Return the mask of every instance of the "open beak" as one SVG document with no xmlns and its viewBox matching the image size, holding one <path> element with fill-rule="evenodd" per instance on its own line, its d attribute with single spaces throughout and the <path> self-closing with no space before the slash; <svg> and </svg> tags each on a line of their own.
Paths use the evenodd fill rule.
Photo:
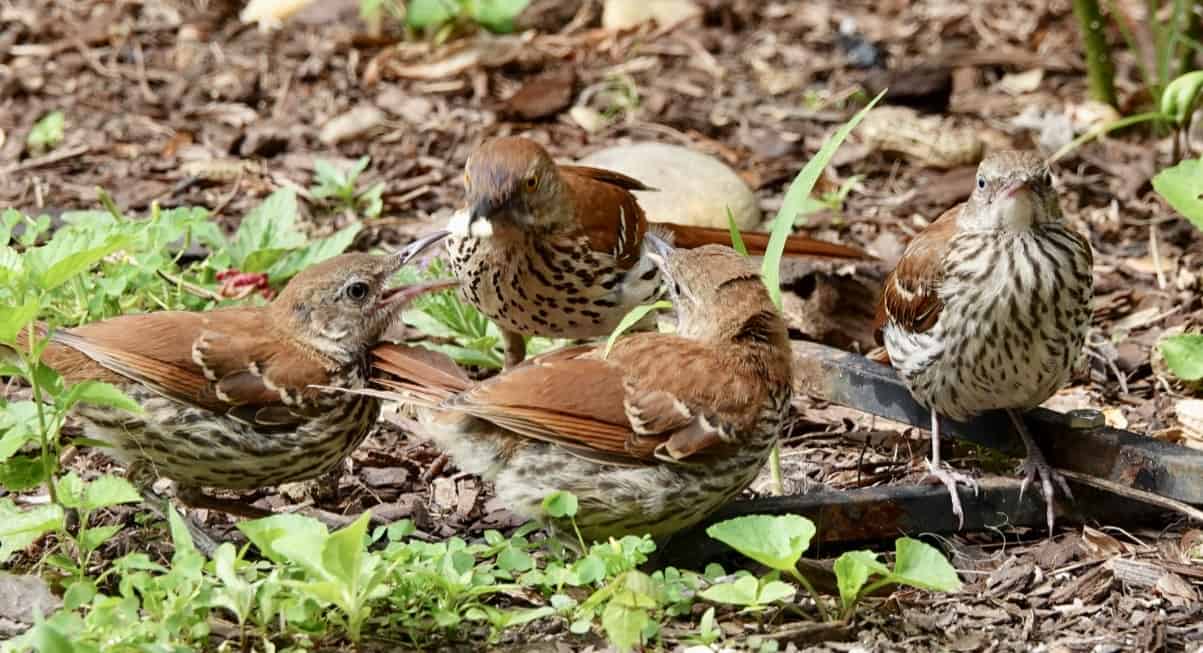
<svg viewBox="0 0 1203 653">
<path fill-rule="evenodd" d="M 420 296 L 429 293 L 452 289 L 459 286 L 459 281 L 455 279 L 443 279 L 434 281 L 404 285 L 387 289 L 383 292 L 379 301 L 379 306 L 394 305 L 400 307 L 404 306 Z"/>
<path fill-rule="evenodd" d="M 451 232 L 444 230 L 439 230 L 419 237 L 394 253 L 396 266 L 396 271 L 416 258 L 433 245 L 439 242 L 448 236 Z"/>
</svg>

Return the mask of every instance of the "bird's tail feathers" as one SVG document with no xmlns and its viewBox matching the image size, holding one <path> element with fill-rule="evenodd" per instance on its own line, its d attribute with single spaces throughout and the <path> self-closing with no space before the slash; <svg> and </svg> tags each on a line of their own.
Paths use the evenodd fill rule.
<svg viewBox="0 0 1203 653">
<path fill-rule="evenodd" d="M 875 258 L 861 249 L 799 235 L 791 235 L 786 240 L 784 254 L 790 256 L 859 260 L 871 260 Z M 709 244 L 732 245 L 730 230 L 725 229 L 679 225 L 668 223 L 657 223 L 654 227 L 671 233 L 671 242 L 677 248 L 694 248 Z M 741 238 L 750 255 L 763 255 L 767 248 L 770 234 L 759 232 L 741 232 Z"/>
<path fill-rule="evenodd" d="M 433 406 L 470 387 L 473 381 L 446 355 L 421 347 L 388 343 L 379 345 L 372 350 L 372 382 L 377 386 L 393 392 L 404 394 L 406 398 L 390 397 L 408 403 Z"/>
</svg>

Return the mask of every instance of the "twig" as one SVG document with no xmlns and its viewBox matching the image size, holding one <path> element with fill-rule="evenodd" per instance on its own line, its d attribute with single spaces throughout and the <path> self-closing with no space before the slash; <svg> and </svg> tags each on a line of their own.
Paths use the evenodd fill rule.
<svg viewBox="0 0 1203 653">
<path fill-rule="evenodd" d="M 86 153 L 90 151 L 90 146 L 86 145 L 81 145 L 75 147 L 58 150 L 40 157 L 32 158 L 18 164 L 15 164 L 1 170 L 0 173 L 7 174 L 34 169 L 54 164 Z"/>
<path fill-rule="evenodd" d="M 1057 469 L 1060 474 L 1079 483 L 1094 487 L 1121 496 L 1176 512 L 1197 522 L 1203 523 L 1203 511 L 1195 508 L 1183 502 L 1153 493 L 1131 487 L 1106 479 L 1065 469 Z"/>
</svg>

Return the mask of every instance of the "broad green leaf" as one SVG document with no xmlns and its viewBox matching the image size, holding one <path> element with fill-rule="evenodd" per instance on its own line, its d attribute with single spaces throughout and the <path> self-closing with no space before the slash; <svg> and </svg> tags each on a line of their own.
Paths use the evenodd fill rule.
<svg viewBox="0 0 1203 653">
<path fill-rule="evenodd" d="M 33 627 L 32 640 L 38 653 L 76 653 L 76 649 L 69 638 L 49 622 L 40 622 Z"/>
<path fill-rule="evenodd" d="M 759 588 L 759 592 L 757 598 L 757 602 L 762 605 L 792 600 L 796 593 L 796 588 L 789 584 L 778 580 L 774 580 L 766 583 Z"/>
<path fill-rule="evenodd" d="M 97 590 L 95 583 L 92 579 L 85 578 L 71 583 L 64 594 L 63 599 L 63 607 L 69 610 L 74 610 L 90 602 L 96 594 Z"/>
<path fill-rule="evenodd" d="M 406 22 L 409 27 L 416 29 L 421 29 L 439 25 L 449 20 L 458 14 L 457 0 L 409 0 L 406 4 Z"/>
<path fill-rule="evenodd" d="M 71 509 L 79 509 L 83 507 L 85 494 L 85 486 L 84 482 L 73 470 L 58 478 L 55 485 L 59 503 L 64 507 Z"/>
<path fill-rule="evenodd" d="M 1203 334 L 1179 334 L 1164 338 L 1159 343 L 1159 349 L 1164 357 L 1169 368 L 1178 378 L 1188 381 L 1195 381 L 1203 378 Z"/>
<path fill-rule="evenodd" d="M 1173 167 L 1163 170 L 1153 177 L 1152 184 L 1154 188 L 1170 205 L 1198 228 L 1203 230 L 1203 184 L 1198 180 L 1203 179 L 1203 158 L 1183 160 Z"/>
<path fill-rule="evenodd" d="M 1171 81 L 1162 92 L 1160 103 L 1161 112 L 1180 126 L 1184 126 L 1191 115 L 1203 92 L 1203 70 L 1196 70 L 1182 75 Z"/>
<path fill-rule="evenodd" d="M 322 555 L 323 566 L 333 577 L 341 581 L 348 587 L 358 587 L 363 584 L 358 581 L 366 548 L 366 534 L 371 515 L 369 511 L 364 511 L 354 522 L 330 535 L 323 548 Z"/>
<path fill-rule="evenodd" d="M 547 495 L 542 502 L 542 508 L 545 513 L 554 518 L 574 517 L 577 513 L 578 507 L 578 500 L 572 493 L 564 491 L 556 491 Z"/>
<path fill-rule="evenodd" d="M 792 571 L 802 554 L 806 551 L 815 532 L 815 526 L 809 519 L 796 515 L 769 516 L 765 515 L 749 515 L 714 524 L 707 528 L 707 535 L 724 543 L 744 555 L 770 568 L 782 571 Z"/>
<path fill-rule="evenodd" d="M 698 594 L 703 598 L 713 602 L 742 606 L 754 606 L 758 604 L 759 582 L 753 575 L 743 575 L 734 581 L 712 585 Z"/>
<path fill-rule="evenodd" d="M 12 304 L 0 305 L 0 343 L 15 344 L 18 333 L 37 317 L 40 306 L 37 298 L 26 298 L 21 304 Z"/>
<path fill-rule="evenodd" d="M 121 524 L 108 525 L 82 529 L 79 535 L 79 539 L 80 547 L 85 551 L 94 551 L 101 545 L 119 532 L 123 528 Z"/>
<path fill-rule="evenodd" d="M 6 460 L 19 451 L 24 444 L 36 436 L 37 405 L 32 401 L 16 401 L 6 405 L 0 415 L 0 429 L 4 434 L 0 439 L 0 461 Z"/>
<path fill-rule="evenodd" d="M 473 17 L 477 22 L 494 32 L 505 33 L 513 31 L 515 18 L 529 5 L 530 0 L 476 0 Z"/>
<path fill-rule="evenodd" d="M 293 536 L 304 542 L 310 542 L 313 548 L 313 559 L 320 559 L 321 548 L 328 535 L 327 527 L 315 519 L 295 514 L 279 514 L 256 520 L 240 522 L 238 527 L 264 556 L 277 563 L 285 563 L 290 560 L 287 556 L 276 550 L 275 544 L 283 538 Z"/>
<path fill-rule="evenodd" d="M 49 475 L 49 463 L 40 457 L 15 455 L 0 465 L 0 486 L 15 492 L 29 489 L 38 485 L 45 481 Z"/>
<path fill-rule="evenodd" d="M 770 237 L 762 263 L 762 276 L 775 306 L 780 310 L 781 306 L 780 281 L 780 262 L 786 241 L 792 230 L 795 218 L 812 191 L 822 172 L 844 140 L 881 98 L 885 94 L 884 90 L 835 132 L 797 175 L 787 191 L 782 205 L 774 219 Z"/>
<path fill-rule="evenodd" d="M 71 253 L 55 261 L 36 275 L 36 280 L 41 290 L 52 290 L 78 275 L 86 271 L 105 257 L 127 246 L 129 242 L 125 236 L 115 235 L 107 239 L 103 245 Z M 34 252 L 47 250 L 40 248 Z M 30 260 L 28 253 L 26 260 Z"/>
<path fill-rule="evenodd" d="M 36 122 L 27 136 L 26 143 L 29 149 L 33 152 L 39 154 L 54 148 L 63 140 L 65 129 L 65 117 L 64 112 L 56 110 L 45 115 Z"/>
<path fill-rule="evenodd" d="M 533 568 L 534 564 L 533 558 L 526 552 L 512 546 L 507 546 L 498 553 L 496 561 L 498 567 L 503 570 L 515 572 L 524 572 Z"/>
<path fill-rule="evenodd" d="M 0 498 L 0 564 L 4 564 L 13 553 L 24 549 L 46 533 L 62 528 L 64 516 L 62 508 L 56 504 L 50 504 L 34 506 L 22 511 L 9 498 Z"/>
<path fill-rule="evenodd" d="M 119 504 L 140 502 L 143 498 L 139 491 L 125 478 L 113 475 L 103 475 L 90 482 L 85 486 L 81 510 L 90 511 Z"/>
<path fill-rule="evenodd" d="M 6 294 L 18 294 L 18 290 L 24 279 L 24 265 L 20 254 L 12 248 L 3 244 L 8 242 L 6 235 L 0 232 L 0 281 L 5 289 Z"/>
<path fill-rule="evenodd" d="M 605 562 L 595 555 L 591 554 L 580 559 L 575 562 L 572 567 L 573 577 L 573 584 L 580 586 L 589 585 L 605 579 L 607 570 Z"/>
<path fill-rule="evenodd" d="M 942 591 L 958 591 L 961 586 L 956 570 L 946 558 L 935 548 L 919 540 L 904 537 L 896 540 L 895 563 L 890 579 L 895 582 L 929 590 Z"/>
<path fill-rule="evenodd" d="M 292 189 L 285 187 L 274 192 L 244 217 L 227 251 L 237 268 L 245 270 L 245 260 L 258 250 L 286 250 L 298 247 L 305 243 L 305 237 L 296 230 L 295 223 L 297 204 L 295 193 Z"/>
<path fill-rule="evenodd" d="M 619 337 L 642 320 L 651 312 L 655 310 L 666 309 L 672 308 L 672 302 L 663 300 L 650 304 L 637 306 L 625 315 L 617 326 L 608 338 L 605 351 L 604 356 L 608 356 L 611 349 Z"/>
<path fill-rule="evenodd" d="M 267 271 L 283 259 L 291 250 L 280 248 L 265 248 L 253 251 L 244 259 L 239 267 L 240 271 L 248 273 L 262 273 Z"/>
<path fill-rule="evenodd" d="M 845 552 L 837 559 L 833 566 L 842 603 L 845 607 L 852 605 L 857 599 L 861 590 L 867 581 L 871 574 L 889 575 L 890 569 L 879 561 L 876 554 L 870 551 L 861 550 Z"/>
<path fill-rule="evenodd" d="M 315 241 L 304 247 L 287 253 L 269 267 L 267 271 L 270 279 L 274 282 L 288 279 L 307 267 L 343 253 L 352 243 L 362 227 L 362 223 L 357 222 L 325 238 Z"/>
<path fill-rule="evenodd" d="M 601 624 L 610 643 L 620 651 L 628 651 L 642 643 L 644 629 L 648 626 L 650 618 L 646 610 L 632 605 L 635 601 L 633 593 L 628 590 L 621 590 L 608 602 L 601 616 Z"/>
<path fill-rule="evenodd" d="M 68 408 L 79 402 L 115 408 L 136 414 L 143 413 L 142 407 L 138 403 L 115 386 L 104 382 L 94 381 L 83 381 L 72 386 L 66 395 L 66 400 L 64 408 Z"/>
</svg>

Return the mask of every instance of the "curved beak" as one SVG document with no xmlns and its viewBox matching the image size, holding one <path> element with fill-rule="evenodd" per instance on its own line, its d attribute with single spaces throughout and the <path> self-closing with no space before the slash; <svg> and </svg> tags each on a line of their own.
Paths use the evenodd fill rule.
<svg viewBox="0 0 1203 653">
<path fill-rule="evenodd" d="M 419 237 L 394 253 L 396 268 L 394 269 L 399 269 L 413 260 L 433 245 L 439 242 L 448 236 L 451 232 L 444 230 L 438 230 Z"/>
</svg>

